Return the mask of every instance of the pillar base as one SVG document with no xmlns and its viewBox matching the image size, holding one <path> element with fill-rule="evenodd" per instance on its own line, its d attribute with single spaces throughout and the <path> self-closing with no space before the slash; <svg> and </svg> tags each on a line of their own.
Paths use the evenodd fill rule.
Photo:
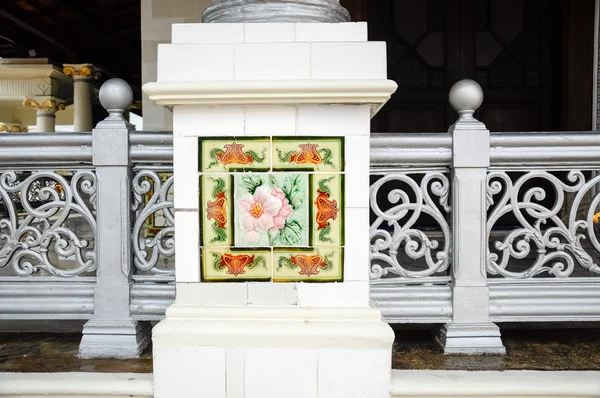
<svg viewBox="0 0 600 398">
<path fill-rule="evenodd" d="M 79 348 L 79 358 L 132 358 L 139 357 L 150 342 L 151 330 L 150 322 L 121 321 L 97 320 L 90 320 L 84 325 L 83 332 L 83 336 Z"/>
<path fill-rule="evenodd" d="M 371 308 L 329 309 L 295 308 L 203 307 L 173 305 L 168 309 L 166 318 L 153 329 L 153 346 L 155 398 L 193 396 L 262 398 L 279 397 L 302 397 L 389 398 L 391 354 L 394 335 L 388 324 L 383 321 L 379 311 Z"/>
<path fill-rule="evenodd" d="M 439 331 L 435 338 L 437 342 L 444 350 L 444 354 L 459 354 L 472 355 L 495 354 L 502 355 L 506 354 L 506 350 L 502 343 L 499 327 L 491 322 L 489 323 L 474 323 L 470 324 L 460 323 L 452 323 L 444 325 Z"/>
</svg>

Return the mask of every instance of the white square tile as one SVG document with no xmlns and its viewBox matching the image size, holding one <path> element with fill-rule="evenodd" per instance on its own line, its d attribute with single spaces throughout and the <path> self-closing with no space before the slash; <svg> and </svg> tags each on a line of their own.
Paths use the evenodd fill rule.
<svg viewBox="0 0 600 398">
<path fill-rule="evenodd" d="M 369 207 L 363 208 L 346 208 L 345 219 L 345 232 L 346 230 L 344 253 L 344 281 L 369 281 L 370 255 L 369 230 Z"/>
<path fill-rule="evenodd" d="M 264 43 L 287 42 L 294 42 L 296 37 L 296 24 L 292 23 L 247 23 L 243 24 L 245 31 L 245 43 Z"/>
<path fill-rule="evenodd" d="M 296 23 L 296 42 L 366 42 L 368 38 L 367 22 L 353 22 L 351 23 Z"/>
<path fill-rule="evenodd" d="M 280 105 L 268 106 L 255 105 L 253 106 L 246 106 L 245 111 L 245 131 L 246 135 L 257 135 L 261 136 L 282 135 L 291 135 L 295 134 L 296 128 L 296 120 L 297 108 L 294 106 L 284 106 Z"/>
<path fill-rule="evenodd" d="M 248 294 L 247 283 L 218 283 L 202 282 L 200 283 L 177 283 L 176 300 L 179 305 L 191 305 L 211 307 L 218 306 L 246 306 Z"/>
<path fill-rule="evenodd" d="M 158 68 L 157 77 L 159 82 L 180 82 L 203 81 L 220 81 L 233 79 L 233 45 L 229 44 L 159 44 L 158 49 Z"/>
<path fill-rule="evenodd" d="M 289 398 L 317 398 L 317 350 L 258 348 L 246 348 L 246 398 L 284 397 Z"/>
<path fill-rule="evenodd" d="M 226 348 L 226 376 L 227 398 L 245 398 L 245 348 Z"/>
<path fill-rule="evenodd" d="M 367 105 L 319 105 L 314 106 L 306 105 L 298 107 L 297 123 L 296 134 L 309 136 L 314 135 L 323 135 L 327 136 L 334 135 L 338 136 L 343 135 L 363 135 L 368 136 L 370 133 L 370 107 Z"/>
<path fill-rule="evenodd" d="M 191 136 L 197 137 L 204 136 L 231 136 L 244 135 L 244 120 L 245 110 L 243 106 L 179 106 L 175 107 L 173 112 L 174 118 L 173 131 L 174 137 Z"/>
<path fill-rule="evenodd" d="M 282 283 L 276 284 L 270 283 L 250 282 L 248 285 L 248 306 L 272 306 L 276 307 L 287 306 L 295 306 L 298 302 L 297 288 L 295 283 Z"/>
<path fill-rule="evenodd" d="M 200 282 L 199 231 L 199 216 L 198 211 L 175 211 L 175 237 L 175 256 L 176 282 Z"/>
<path fill-rule="evenodd" d="M 185 346 L 187 347 L 155 347 L 153 351 L 154 377 L 154 394 L 158 397 L 197 397 L 226 398 L 225 353 L 225 348 Z"/>
<path fill-rule="evenodd" d="M 298 283 L 299 306 L 303 307 L 316 307 L 329 308 L 336 307 L 363 308 L 369 306 L 369 282 L 365 281 L 350 281 L 341 283 L 325 283 L 321 284 L 305 283 Z"/>
<path fill-rule="evenodd" d="M 194 137 L 174 137 L 173 142 L 173 148 L 174 152 L 173 159 L 174 183 L 174 205 L 175 209 L 193 209 L 197 210 L 199 207 L 199 201 L 198 197 L 199 191 L 198 184 L 198 138 Z"/>
<path fill-rule="evenodd" d="M 386 79 L 387 75 L 386 42 L 355 42 L 351 43 L 335 42 L 322 43 L 314 42 L 311 45 L 311 75 L 313 79 Z"/>
<path fill-rule="evenodd" d="M 244 29 L 243 24 L 237 23 L 187 23 L 185 24 L 174 24 L 172 28 L 172 44 L 179 44 L 202 43 L 223 44 L 244 43 Z"/>
<path fill-rule="evenodd" d="M 346 197 L 345 207 L 358 207 L 365 208 L 369 207 L 370 169 L 370 136 L 349 136 L 345 138 L 345 163 L 346 177 L 345 181 Z"/>
<path fill-rule="evenodd" d="M 330 398 L 389 398 L 390 394 L 391 370 L 391 351 L 383 349 L 358 350 L 344 349 L 327 349 L 319 351 L 318 366 L 319 370 L 318 379 L 318 396 Z"/>
<path fill-rule="evenodd" d="M 235 61 L 234 76 L 235 80 L 287 80 L 310 79 L 310 47 L 309 43 L 256 43 L 254 44 L 235 44 Z"/>
</svg>

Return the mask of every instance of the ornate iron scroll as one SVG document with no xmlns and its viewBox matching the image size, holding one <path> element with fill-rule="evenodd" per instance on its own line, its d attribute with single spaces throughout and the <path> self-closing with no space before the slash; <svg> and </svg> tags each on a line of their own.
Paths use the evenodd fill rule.
<svg viewBox="0 0 600 398">
<path fill-rule="evenodd" d="M 12 170 L 0 173 L 0 269 L 10 264 L 17 276 L 29 276 L 44 271 L 58 277 L 71 277 L 96 270 L 97 265 L 94 247 L 96 232 L 95 206 L 96 194 L 96 175 L 91 171 L 83 170 L 61 175 L 53 171 L 18 173 Z M 87 224 L 91 239 L 80 236 L 84 231 L 81 222 L 77 225 L 77 221 L 82 221 Z M 66 260 L 74 261 L 75 267 L 71 267 Z M 54 253 L 57 258 L 53 259 Z"/>
<path fill-rule="evenodd" d="M 594 227 L 594 215 L 599 210 L 600 194 L 594 194 L 591 189 L 600 182 L 600 176 L 587 179 L 583 172 L 579 170 L 567 171 L 564 179 L 543 170 L 534 170 L 526 172 L 518 178 L 511 178 L 505 171 L 489 172 L 487 186 L 487 199 L 490 210 L 487 225 L 488 236 L 501 217 L 511 215 L 515 217 L 520 227 L 510 230 L 502 240 L 491 242 L 488 251 L 487 271 L 491 274 L 511 278 L 525 279 L 545 273 L 561 278 L 569 277 L 573 274 L 576 264 L 593 273 L 600 273 L 600 268 L 589 253 L 594 250 L 600 251 L 600 243 Z M 572 203 L 568 204 L 567 193 L 572 193 Z M 515 262 L 521 263 L 519 267 L 514 267 Z M 587 204 L 584 199 L 592 197 Z"/>
<path fill-rule="evenodd" d="M 371 256 L 371 279 L 379 279 L 390 274 L 408 278 L 421 278 L 433 275 L 447 270 L 450 262 L 450 245 L 451 239 L 447 216 L 450 210 L 448 202 L 450 185 L 447 177 L 443 172 L 430 171 L 418 173 L 393 173 L 384 175 L 371 185 L 370 190 L 371 209 L 376 217 L 370 228 Z M 443 242 L 429 236 L 433 233 L 420 228 L 420 222 L 427 216 L 435 221 L 436 228 L 441 234 Z M 419 261 L 419 265 L 410 269 L 401 263 L 404 254 L 410 259 Z"/>
<path fill-rule="evenodd" d="M 134 251 L 134 263 L 139 271 L 149 271 L 155 274 L 171 276 L 175 275 L 174 269 L 169 269 L 159 266 L 159 260 L 174 256 L 175 251 L 174 224 L 174 212 L 172 196 L 173 181 L 174 181 L 172 173 L 166 174 L 148 170 L 143 170 L 136 173 L 132 182 L 133 194 L 133 209 L 136 213 L 132 236 Z M 165 221 L 162 225 L 158 226 L 153 222 L 158 216 Z M 159 174 L 165 176 L 164 181 Z"/>
</svg>

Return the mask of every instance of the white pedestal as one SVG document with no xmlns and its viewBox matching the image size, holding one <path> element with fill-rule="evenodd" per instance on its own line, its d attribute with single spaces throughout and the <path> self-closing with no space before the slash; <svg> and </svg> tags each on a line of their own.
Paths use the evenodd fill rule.
<svg viewBox="0 0 600 398">
<path fill-rule="evenodd" d="M 385 43 L 367 42 L 366 24 L 190 24 L 173 26 L 174 43 L 159 46 L 158 82 L 143 86 L 148 96 L 159 104 L 174 107 L 174 146 L 177 298 L 164 319 L 153 331 L 155 398 L 197 396 L 237 398 L 294 397 L 370 397 L 389 397 L 393 333 L 378 311 L 369 307 L 369 150 L 370 120 L 396 89 L 395 83 L 386 79 Z M 201 254 L 212 246 L 201 247 L 199 222 L 208 212 L 198 188 L 199 168 L 199 141 L 224 139 L 251 146 L 254 138 L 261 137 L 272 162 L 265 173 L 274 176 L 286 169 L 276 169 L 275 139 L 295 139 L 303 148 L 326 139 L 343 144 L 338 147 L 337 169 L 323 174 L 345 181 L 337 188 L 337 226 L 338 246 L 327 243 L 294 246 L 295 251 L 330 248 L 342 252 L 331 281 L 318 274 L 276 278 L 276 245 L 264 248 L 272 272 L 266 281 L 239 281 L 240 275 L 226 275 L 226 283 L 207 278 L 206 257 L 201 262 Z M 312 169 L 309 178 L 317 182 L 324 169 Z M 310 206 L 317 205 L 307 189 L 304 200 Z M 321 32 L 319 36 L 308 34 L 311 30 Z M 261 155 L 262 145 L 254 153 Z M 239 211 L 239 202 L 231 204 Z"/>
</svg>

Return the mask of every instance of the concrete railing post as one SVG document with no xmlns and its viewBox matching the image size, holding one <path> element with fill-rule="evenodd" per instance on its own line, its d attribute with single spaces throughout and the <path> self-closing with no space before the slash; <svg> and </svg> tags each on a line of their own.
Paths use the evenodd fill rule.
<svg viewBox="0 0 600 398">
<path fill-rule="evenodd" d="M 98 124 L 92 133 L 93 153 L 93 163 L 96 169 L 97 181 L 97 230 L 96 251 L 98 267 L 94 301 L 94 316 L 85 325 L 79 351 L 80 357 L 137 357 L 149 342 L 150 332 L 149 324 L 132 321 L 130 317 L 130 290 L 132 269 L 131 234 L 131 168 L 129 154 L 129 134 L 135 128 L 123 118 L 123 111 L 131 104 L 133 95 L 130 86 L 121 79 L 111 79 L 104 84 L 100 91 L 100 102 L 109 113 L 108 117 Z"/>
<path fill-rule="evenodd" d="M 490 134 L 485 125 L 472 116 L 484 100 L 481 87 L 473 80 L 461 80 L 454 85 L 450 92 L 450 103 L 461 117 L 448 131 L 453 136 L 452 155 L 452 293 L 453 312 L 452 322 L 443 327 L 438 337 L 438 341 L 444 348 L 445 353 L 474 354 L 504 354 L 505 349 L 501 342 L 499 328 L 489 320 L 489 292 L 486 268 L 487 238 L 486 225 L 487 216 L 486 195 L 487 172 L 490 162 Z"/>
</svg>

